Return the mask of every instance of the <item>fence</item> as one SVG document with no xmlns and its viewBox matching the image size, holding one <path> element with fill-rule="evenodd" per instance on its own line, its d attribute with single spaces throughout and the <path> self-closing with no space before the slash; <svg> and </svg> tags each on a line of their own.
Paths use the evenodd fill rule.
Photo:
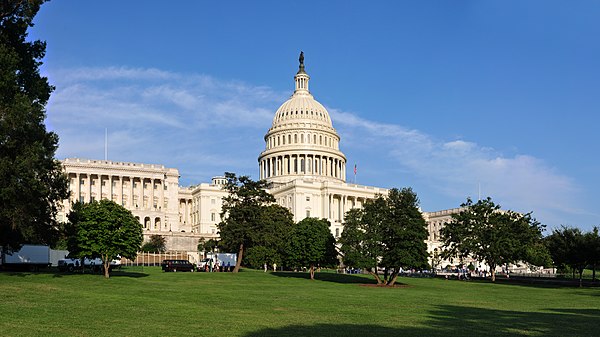
<svg viewBox="0 0 600 337">
<path fill-rule="evenodd" d="M 177 252 L 155 253 L 139 252 L 135 260 L 131 260 L 124 258 L 121 259 L 121 266 L 160 266 L 163 260 L 171 259 L 186 260 L 191 260 L 190 255 L 186 252 Z"/>
</svg>

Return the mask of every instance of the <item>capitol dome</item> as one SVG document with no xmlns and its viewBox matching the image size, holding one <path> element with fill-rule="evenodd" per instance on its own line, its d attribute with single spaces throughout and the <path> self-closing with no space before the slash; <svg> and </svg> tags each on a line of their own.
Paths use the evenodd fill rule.
<svg viewBox="0 0 600 337">
<path fill-rule="evenodd" d="M 265 149 L 258 158 L 260 169 L 260 179 L 265 179 L 274 183 L 285 183 L 298 178 L 310 178 L 320 181 L 345 181 L 346 169 L 346 157 L 339 149 L 340 138 L 333 126 L 328 112 L 322 104 L 315 100 L 308 88 L 310 77 L 304 70 L 304 55 L 301 52 L 299 70 L 294 77 L 295 85 L 295 90 L 292 96 L 277 109 L 271 127 L 264 138 L 266 145 Z"/>
</svg>

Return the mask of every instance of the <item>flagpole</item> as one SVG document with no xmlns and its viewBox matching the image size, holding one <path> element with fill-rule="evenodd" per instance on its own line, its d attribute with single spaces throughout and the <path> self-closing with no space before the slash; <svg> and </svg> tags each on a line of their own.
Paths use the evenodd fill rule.
<svg viewBox="0 0 600 337">
<path fill-rule="evenodd" d="M 104 150 L 105 154 L 105 161 L 107 161 L 108 147 L 107 149 L 108 145 L 107 132 L 107 128 L 105 128 L 105 152 Z"/>
</svg>

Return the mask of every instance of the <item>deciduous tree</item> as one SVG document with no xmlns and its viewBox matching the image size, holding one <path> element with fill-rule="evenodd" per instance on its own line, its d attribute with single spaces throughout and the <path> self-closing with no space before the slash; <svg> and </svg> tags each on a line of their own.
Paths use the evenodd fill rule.
<svg viewBox="0 0 600 337">
<path fill-rule="evenodd" d="M 166 240 L 163 236 L 154 234 L 156 235 L 151 235 L 148 242 L 144 243 L 141 248 L 141 251 L 146 252 L 158 252 L 162 253 L 166 251 Z"/>
<path fill-rule="evenodd" d="M 343 260 L 346 265 L 365 269 L 376 279 L 378 284 L 393 286 L 402 268 L 411 269 L 420 269 L 428 267 L 427 259 L 428 255 L 425 241 L 427 237 L 426 223 L 418 207 L 418 199 L 415 193 L 408 187 L 401 190 L 391 189 L 387 196 L 379 196 L 374 200 L 366 203 L 362 210 L 351 210 L 346 214 L 344 229 L 340 239 Z M 385 271 L 383 279 L 378 275 L 378 268 L 383 268 Z"/>
<path fill-rule="evenodd" d="M 238 250 L 237 262 L 233 272 L 238 272 L 246 250 L 251 243 L 256 232 L 260 230 L 265 205 L 274 202 L 274 197 L 264 190 L 268 187 L 268 183 L 264 180 L 254 181 L 247 176 L 240 176 L 239 178 L 233 173 L 225 173 L 227 181 L 225 188 L 229 193 L 227 197 L 223 198 L 223 203 L 221 215 L 222 220 L 218 225 L 221 240 L 220 244 L 227 249 Z"/>
<path fill-rule="evenodd" d="M 26 41 L 28 28 L 33 26 L 33 20 L 43 1 L 23 1 L 9 0 L 0 2 L 0 245 L 6 250 L 19 249 L 22 243 L 30 243 L 53 244 L 58 238 L 58 227 L 55 219 L 59 202 L 68 197 L 67 180 L 60 164 L 54 157 L 58 144 L 58 137 L 55 133 L 47 131 L 44 124 L 45 114 L 45 106 L 53 89 L 46 78 L 40 75 L 39 68 L 45 55 L 46 43 L 41 41 Z"/>
<path fill-rule="evenodd" d="M 325 219 L 309 218 L 305 218 L 297 224 L 294 227 L 289 238 L 289 242 L 287 250 L 287 264 L 293 267 L 302 267 L 309 266 L 311 280 L 314 280 L 314 274 L 315 266 L 332 266 L 337 264 L 337 254 L 335 248 L 335 240 L 329 228 L 331 224 Z"/>
<path fill-rule="evenodd" d="M 453 220 L 444 227 L 441 231 L 444 252 L 443 256 L 447 258 L 454 257 L 465 257 L 470 256 L 481 262 L 487 263 L 491 268 L 492 281 L 495 281 L 495 270 L 497 266 L 523 261 L 527 262 L 532 257 L 531 248 L 540 242 L 544 226 L 531 217 L 531 213 L 523 215 L 512 211 L 504 211 L 489 198 L 473 203 L 470 197 L 465 204 L 461 204 L 462 210 L 458 213 L 452 215 Z"/>
<path fill-rule="evenodd" d="M 103 199 L 103 200 L 79 205 L 70 213 L 69 218 L 74 235 L 69 242 L 69 248 L 79 257 L 101 258 L 104 265 L 104 277 L 109 278 L 109 269 L 111 260 L 122 257 L 134 260 L 140 248 L 143 238 L 141 225 L 131 212 L 115 202 Z"/>
<path fill-rule="evenodd" d="M 591 260 L 591 256 L 593 241 L 591 239 L 592 235 L 587 235 L 578 228 L 564 227 L 554 230 L 551 235 L 545 238 L 546 245 L 547 245 L 555 265 L 564 270 L 567 266 L 571 268 L 573 273 L 577 272 L 579 277 L 580 287 L 582 286 L 583 272 L 588 264 Z"/>
</svg>

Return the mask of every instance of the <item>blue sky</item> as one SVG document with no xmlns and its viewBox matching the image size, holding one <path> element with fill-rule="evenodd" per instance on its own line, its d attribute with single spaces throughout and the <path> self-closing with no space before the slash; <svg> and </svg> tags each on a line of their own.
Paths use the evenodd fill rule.
<svg viewBox="0 0 600 337">
<path fill-rule="evenodd" d="M 180 169 L 182 186 L 204 182 L 226 170 L 258 178 L 257 156 L 264 148 L 264 138 L 277 108 L 291 95 L 300 49 L 305 53 L 311 92 L 330 112 L 349 166 L 358 165 L 357 183 L 388 188 L 410 186 L 418 193 L 423 210 L 432 211 L 457 207 L 469 197 L 490 196 L 504 208 L 530 213 L 551 229 L 565 224 L 589 229 L 600 224 L 599 198 L 600 90 L 600 3 L 593 1 L 326 1 L 222 1 L 188 2 L 54 1 L 43 5 L 29 37 L 48 41 L 47 53 L 42 70 L 56 88 L 47 108 L 47 126 L 61 136 L 57 157 L 104 158 L 104 131 L 108 128 L 109 160 L 155 163 Z"/>
</svg>

